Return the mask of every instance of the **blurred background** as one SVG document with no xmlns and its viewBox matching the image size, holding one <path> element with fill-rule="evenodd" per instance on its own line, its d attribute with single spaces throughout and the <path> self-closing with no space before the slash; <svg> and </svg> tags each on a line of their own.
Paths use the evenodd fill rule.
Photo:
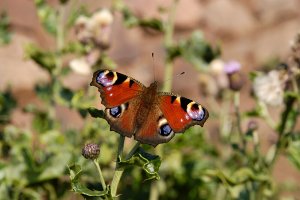
<svg viewBox="0 0 300 200">
<path fill-rule="evenodd" d="M 90 0 L 70 0 L 66 2 L 53 0 L 46 1 L 20 0 L 0 0 L 1 23 L 0 72 L 0 89 L 5 97 L 0 107 L 6 107 L 9 102 L 16 101 L 9 112 L 5 113 L 10 119 L 1 124 L 2 143 L 0 177 L 6 183 L 1 185 L 0 191 L 6 191 L 7 197 L 18 199 L 81 199 L 79 195 L 71 192 L 66 169 L 63 169 L 57 174 L 31 184 L 28 180 L 23 184 L 16 184 L 15 179 L 3 178 L 10 162 L 14 145 L 4 139 L 13 127 L 20 132 L 26 131 L 34 135 L 29 137 L 29 153 L 37 147 L 42 151 L 49 144 L 48 139 L 41 145 L 35 143 L 40 141 L 34 137 L 46 136 L 34 124 L 45 123 L 37 120 L 36 113 L 42 111 L 48 114 L 47 107 L 51 97 L 45 103 L 37 91 L 37 85 L 51 83 L 57 72 L 49 70 L 40 58 L 54 52 L 51 56 L 62 56 L 55 50 L 62 49 L 64 45 L 72 41 L 80 41 L 82 46 L 70 46 L 67 54 L 55 64 L 62 67 L 60 84 L 75 96 L 75 91 L 84 91 L 95 98 L 89 106 L 103 108 L 95 88 L 89 88 L 93 70 L 98 67 L 84 67 L 78 70 L 78 59 L 83 57 L 94 66 L 106 65 L 138 80 L 147 86 L 155 79 L 165 85 L 166 67 L 171 59 L 172 67 L 170 76 L 171 91 L 200 103 L 210 111 L 211 115 L 204 127 L 204 131 L 200 129 L 193 129 L 191 135 L 186 134 L 178 136 L 163 147 L 163 153 L 156 151 L 161 157 L 162 169 L 161 186 L 164 190 L 159 190 L 158 194 L 151 194 L 151 183 L 146 183 L 143 191 L 137 190 L 139 183 L 144 183 L 141 177 L 133 180 L 127 174 L 123 181 L 128 180 L 126 185 L 121 186 L 121 199 L 138 199 L 144 195 L 164 199 L 180 199 L 180 194 L 174 193 L 167 195 L 169 187 L 181 191 L 189 191 L 187 181 L 179 177 L 173 179 L 164 170 L 168 169 L 168 156 L 185 161 L 178 154 L 197 133 L 201 132 L 202 157 L 193 156 L 198 151 L 197 145 L 191 150 L 187 149 L 185 153 L 192 156 L 182 167 L 188 166 L 194 158 L 196 162 L 215 163 L 201 168 L 208 169 L 225 166 L 230 167 L 236 158 L 226 146 L 234 143 L 226 136 L 220 136 L 222 128 L 222 119 L 218 116 L 229 97 L 214 86 L 200 74 L 212 73 L 208 70 L 214 61 L 238 63 L 243 78 L 243 86 L 239 90 L 239 113 L 250 112 L 258 104 L 257 99 L 253 97 L 251 74 L 254 71 L 268 72 L 289 61 L 292 54 L 291 47 L 300 28 L 300 0 L 183 0 L 147 1 L 138 0 L 118 1 Z M 191 199 L 298 199 L 300 186 L 299 159 L 295 167 L 288 156 L 283 152 L 268 172 L 272 180 L 272 194 L 255 198 L 250 195 L 230 195 L 216 186 L 208 186 L 212 192 L 208 194 L 198 189 L 186 198 Z M 78 105 L 86 95 L 79 95 L 77 104 L 59 103 L 52 104 L 55 113 L 52 120 L 60 126 L 48 125 L 45 131 L 54 130 L 64 133 L 72 130 L 76 137 L 77 142 L 72 143 L 67 151 L 75 148 L 68 163 L 78 161 L 82 145 L 92 139 L 87 136 L 92 134 L 87 124 L 94 120 L 89 115 L 82 117 L 82 108 Z M 173 26 L 172 45 L 189 39 L 197 31 L 201 40 L 215 51 L 206 62 L 200 62 L 206 66 L 200 67 L 186 58 L 184 53 L 173 57 L 167 47 L 173 46 L 169 45 L 164 32 L 150 26 L 139 24 L 128 25 L 129 21 L 125 16 L 132 15 L 139 19 L 160 19 L 163 25 L 169 23 L 173 11 Z M 104 39 L 92 47 L 81 41 L 80 34 L 84 28 L 78 19 L 81 14 L 92 18 L 92 14 L 104 8 L 110 10 L 112 19 L 108 18 L 109 28 L 105 34 L 101 35 Z M 259 116 L 255 121 L 258 128 L 258 138 L 260 145 L 260 155 L 266 156 L 279 138 L 276 129 Z M 103 128 L 101 144 L 109 136 L 114 138 L 105 148 L 110 156 L 104 162 L 104 175 L 109 183 L 113 170 L 118 135 L 108 131 L 108 126 L 104 120 L 100 119 Z M 55 33 L 51 33 L 51 27 L 57 18 L 51 20 L 51 15 L 48 7 L 55 10 L 54 15 L 65 23 L 63 46 L 59 40 L 59 25 Z M 284 104 L 270 107 L 268 111 L 274 122 L 280 123 Z M 39 154 L 32 156 L 40 166 L 47 157 Z M 243 132 L 248 132 L 250 118 L 240 123 Z M 56 191 L 54 196 L 48 195 L 60 184 L 64 185 L 65 191 Z M 227 115 L 234 115 L 235 109 L 230 105 Z M 8 87 L 13 100 L 7 99 L 5 95 Z M 299 130 L 299 120 L 296 116 L 294 130 Z M 171 168 L 177 171 L 182 169 L 171 162 Z M 42 195 L 31 196 L 29 188 Z M 38 183 L 48 183 L 42 188 L 36 190 Z M 202 177 L 200 182 L 190 182 L 201 185 L 207 183 Z M 64 139 L 71 140 L 72 134 L 68 132 Z M 235 121 L 235 118 L 228 118 L 229 124 Z M 132 177 L 139 176 L 131 169 Z M 228 155 L 220 155 L 222 151 L 228 151 Z M 124 6 L 129 10 L 130 15 L 123 10 Z M 20 195 L 11 195 L 15 189 Z M 129 145 L 133 142 L 127 139 L 125 144 Z M 82 130 L 88 132 L 81 138 Z M 214 190 L 219 191 L 218 196 L 214 196 Z M 14 163 L 23 163 L 23 158 Z M 186 142 L 179 141 L 180 145 L 175 146 L 179 139 Z M 184 71 L 185 75 L 175 76 Z M 71 17 L 75 18 L 69 25 Z M 249 165 L 241 162 L 244 167 Z M 93 132 L 92 138 L 97 138 Z M 33 53 L 35 47 L 39 49 Z M 256 145 L 252 143 L 250 149 Z M 232 168 L 239 169 L 238 165 Z M 202 145 L 207 145 L 208 150 Z M 218 185 L 218 180 L 213 183 Z M 75 102 L 74 98 L 69 100 Z M 179 182 L 177 186 L 174 182 Z"/>
</svg>

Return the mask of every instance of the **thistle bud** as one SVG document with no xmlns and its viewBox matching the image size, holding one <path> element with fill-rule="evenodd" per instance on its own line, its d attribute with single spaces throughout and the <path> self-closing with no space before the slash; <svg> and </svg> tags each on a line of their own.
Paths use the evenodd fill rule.
<svg viewBox="0 0 300 200">
<path fill-rule="evenodd" d="M 250 122 L 249 120 L 248 127 L 249 132 L 250 131 L 254 131 L 258 129 L 258 125 L 256 121 L 251 120 Z"/>
<path fill-rule="evenodd" d="M 92 160 L 97 159 L 100 153 L 100 148 L 98 144 L 94 144 L 93 143 L 89 144 L 86 144 L 82 150 L 82 154 L 86 159 L 90 159 Z"/>
<path fill-rule="evenodd" d="M 227 63 L 226 63 L 224 67 L 225 73 L 227 74 L 229 83 L 229 88 L 234 91 L 238 91 L 241 89 L 244 84 L 244 79 L 240 71 L 241 66 L 239 62 L 235 61 L 231 61 Z"/>
</svg>

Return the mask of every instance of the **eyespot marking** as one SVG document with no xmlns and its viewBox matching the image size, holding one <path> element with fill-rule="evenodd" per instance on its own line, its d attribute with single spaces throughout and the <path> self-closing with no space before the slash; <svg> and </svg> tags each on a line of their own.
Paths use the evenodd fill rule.
<svg viewBox="0 0 300 200">
<path fill-rule="evenodd" d="M 206 112 L 204 108 L 202 108 L 202 106 L 194 102 L 192 102 L 188 104 L 187 108 L 187 112 L 190 117 L 194 120 L 200 121 L 204 119 L 206 114 Z"/>
<path fill-rule="evenodd" d="M 120 106 L 116 106 L 118 107 L 114 107 L 110 109 L 109 108 L 109 112 L 112 117 L 116 118 L 120 117 L 122 111 Z"/>
<path fill-rule="evenodd" d="M 165 124 L 161 126 L 160 129 L 160 135 L 165 136 L 165 137 L 168 136 L 173 133 L 173 131 L 169 125 L 170 124 Z"/>
<path fill-rule="evenodd" d="M 102 70 L 104 71 L 100 71 L 97 76 L 96 81 L 96 82 L 104 87 L 112 86 L 116 82 L 117 78 L 116 74 L 113 72 L 106 70 Z"/>
<path fill-rule="evenodd" d="M 174 132 L 168 123 L 166 119 L 167 118 L 165 118 L 162 116 L 160 116 L 158 122 L 159 134 L 162 136 L 167 137 L 174 133 Z"/>
<path fill-rule="evenodd" d="M 109 116 L 113 118 L 118 118 L 122 116 L 120 115 L 122 115 L 124 111 L 128 109 L 129 103 L 124 103 L 126 104 L 121 104 L 120 106 L 116 106 L 116 107 L 106 109 L 107 114 L 109 114 Z"/>
</svg>

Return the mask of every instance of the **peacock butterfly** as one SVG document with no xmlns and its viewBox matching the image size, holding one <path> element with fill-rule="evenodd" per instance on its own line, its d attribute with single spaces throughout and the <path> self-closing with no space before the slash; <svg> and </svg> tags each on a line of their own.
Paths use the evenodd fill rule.
<svg viewBox="0 0 300 200">
<path fill-rule="evenodd" d="M 172 94 L 173 93 L 158 92 L 158 84 L 156 81 L 148 87 L 146 87 L 138 81 L 123 74 L 109 70 L 98 70 L 93 74 L 93 78 L 91 84 L 89 85 L 98 87 L 102 100 L 102 104 L 106 107 L 105 112 L 105 118 L 108 122 L 110 124 L 111 130 L 115 131 L 126 137 L 134 137 L 137 141 L 155 146 L 161 143 L 165 143 L 172 139 L 175 133 L 183 132 L 188 128 L 194 125 L 198 125 L 203 126 L 209 115 L 208 111 L 199 104 L 189 99 Z"/>
</svg>

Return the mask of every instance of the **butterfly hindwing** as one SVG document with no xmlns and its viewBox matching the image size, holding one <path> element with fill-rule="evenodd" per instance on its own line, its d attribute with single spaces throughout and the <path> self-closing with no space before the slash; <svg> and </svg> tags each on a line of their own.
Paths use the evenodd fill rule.
<svg viewBox="0 0 300 200">
<path fill-rule="evenodd" d="M 165 143 L 172 139 L 174 135 L 174 132 L 170 126 L 169 126 L 167 121 L 159 107 L 158 104 L 153 104 L 153 105 L 145 121 L 139 129 L 137 129 L 135 135 L 134 135 L 136 140 L 142 143 L 151 144 L 149 145 L 156 146 L 161 143 Z"/>
<path fill-rule="evenodd" d="M 105 118 L 108 122 L 110 124 L 111 130 L 112 130 L 119 133 L 124 136 L 129 137 L 130 137 L 134 134 L 136 129 L 135 118 L 137 114 L 137 109 L 135 108 L 139 105 L 140 101 L 140 98 L 135 98 L 125 103 L 120 105 L 112 108 L 106 108 L 105 111 Z"/>
</svg>

